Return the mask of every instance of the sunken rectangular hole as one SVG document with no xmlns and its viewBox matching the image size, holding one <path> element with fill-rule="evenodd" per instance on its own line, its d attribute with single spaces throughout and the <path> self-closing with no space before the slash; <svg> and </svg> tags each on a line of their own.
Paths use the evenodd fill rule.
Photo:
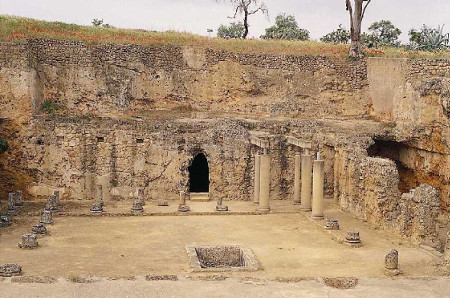
<svg viewBox="0 0 450 298">
<path fill-rule="evenodd" d="M 224 246 L 220 247 L 195 248 L 201 267 L 204 268 L 213 268 L 236 267 L 244 267 L 245 265 L 243 254 L 242 250 L 238 247 L 234 246 Z"/>
<path fill-rule="evenodd" d="M 105 138 L 103 137 L 97 137 L 97 142 L 104 142 L 105 140 Z"/>
<path fill-rule="evenodd" d="M 64 141 L 64 136 L 57 136 L 57 141 L 62 142 L 60 141 Z"/>
<path fill-rule="evenodd" d="M 144 143 L 144 139 L 140 138 L 137 138 L 136 141 L 136 143 Z"/>
</svg>

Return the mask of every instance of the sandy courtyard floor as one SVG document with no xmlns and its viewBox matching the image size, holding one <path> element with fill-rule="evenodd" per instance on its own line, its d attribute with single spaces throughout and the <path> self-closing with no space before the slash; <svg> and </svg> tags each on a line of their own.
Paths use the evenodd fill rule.
<svg viewBox="0 0 450 298">
<path fill-rule="evenodd" d="M 105 297 L 197 297 L 303 297 L 312 298 L 321 297 L 344 298 L 357 297 L 386 298 L 410 298 L 414 297 L 427 298 L 438 298 L 447 297 L 450 290 L 450 279 L 403 279 L 397 280 L 366 278 L 360 279 L 357 285 L 351 289 L 338 289 L 326 286 L 322 280 L 309 280 L 291 283 L 260 280 L 238 279 L 234 278 L 218 281 L 182 280 L 176 281 L 147 281 L 141 277 L 133 281 L 125 280 L 104 280 L 92 283 L 75 283 L 60 279 L 56 283 L 50 284 L 0 282 L 0 297 Z"/>
<path fill-rule="evenodd" d="M 228 276 L 264 278 L 327 277 L 350 276 L 359 277 L 383 277 L 384 255 L 393 248 L 399 249 L 400 265 L 406 276 L 435 276 L 437 258 L 428 252 L 403 242 L 386 231 L 370 229 L 366 223 L 343 218 L 340 219 L 342 232 L 359 228 L 365 247 L 351 248 L 332 240 L 329 235 L 322 231 L 303 215 L 298 213 L 283 214 L 211 216 L 137 216 L 115 217 L 56 217 L 53 225 L 49 226 L 50 236 L 38 239 L 40 247 L 34 250 L 22 250 L 17 247 L 21 234 L 29 232 L 32 225 L 39 221 L 37 217 L 21 217 L 12 227 L 0 230 L 0 263 L 17 263 L 23 266 L 23 275 L 65 277 L 86 275 L 108 277 L 142 276 L 152 274 L 202 275 L 191 271 L 185 247 L 196 245 L 238 245 L 252 249 L 263 266 L 264 270 L 253 272 L 224 273 Z"/>
</svg>

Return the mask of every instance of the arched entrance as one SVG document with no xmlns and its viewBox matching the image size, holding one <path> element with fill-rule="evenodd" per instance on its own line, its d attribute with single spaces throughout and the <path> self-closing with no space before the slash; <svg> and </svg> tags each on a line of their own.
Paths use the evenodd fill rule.
<svg viewBox="0 0 450 298">
<path fill-rule="evenodd" d="M 208 162 L 205 155 L 202 153 L 198 153 L 194 158 L 191 165 L 188 167 L 189 175 L 189 188 L 191 193 L 209 193 L 209 169 Z"/>
</svg>

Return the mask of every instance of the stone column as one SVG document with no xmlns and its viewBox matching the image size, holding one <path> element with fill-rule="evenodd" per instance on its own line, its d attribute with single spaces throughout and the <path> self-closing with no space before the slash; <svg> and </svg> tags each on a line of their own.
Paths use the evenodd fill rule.
<svg viewBox="0 0 450 298">
<path fill-rule="evenodd" d="M 312 213 L 311 217 L 314 219 L 323 219 L 324 217 L 323 211 L 324 197 L 324 161 L 320 157 L 320 152 L 317 155 L 317 160 L 314 161 L 313 174 L 313 194 Z"/>
<path fill-rule="evenodd" d="M 96 187 L 96 201 L 103 206 L 103 188 L 101 184 L 97 184 Z"/>
<path fill-rule="evenodd" d="M 54 193 L 56 205 L 59 207 L 61 206 L 60 199 L 60 194 L 59 190 L 55 190 Z"/>
<path fill-rule="evenodd" d="M 445 261 L 447 261 L 450 265 L 450 232 L 447 232 L 446 244 L 445 246 L 444 253 L 444 257 Z"/>
<path fill-rule="evenodd" d="M 270 157 L 269 155 L 265 153 L 265 154 L 261 155 L 260 166 L 260 185 L 259 204 L 259 208 L 258 210 L 262 212 L 266 212 L 270 211 L 269 201 L 270 189 Z"/>
<path fill-rule="evenodd" d="M 179 196 L 179 206 L 185 206 L 186 204 L 186 193 L 184 191 L 180 191 Z"/>
<path fill-rule="evenodd" d="M 259 154 L 255 154 L 255 163 L 254 182 L 254 201 L 252 201 L 256 204 L 258 204 L 260 199 L 260 171 L 261 155 Z"/>
<path fill-rule="evenodd" d="M 301 183 L 300 179 L 301 179 L 300 175 L 301 165 L 301 156 L 300 154 L 296 154 L 295 157 L 295 166 L 294 185 L 294 202 L 292 202 L 296 205 L 299 205 L 301 202 Z"/>
<path fill-rule="evenodd" d="M 312 170 L 312 157 L 307 150 L 301 157 L 301 210 L 306 211 L 311 211 L 311 192 Z"/>
</svg>

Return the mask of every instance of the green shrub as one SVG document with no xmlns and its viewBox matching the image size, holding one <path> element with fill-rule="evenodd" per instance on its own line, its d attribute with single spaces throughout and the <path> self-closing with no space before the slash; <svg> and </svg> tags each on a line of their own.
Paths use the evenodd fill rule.
<svg viewBox="0 0 450 298">
<path fill-rule="evenodd" d="M 435 29 L 423 25 L 423 27 L 419 30 L 411 29 L 409 32 L 409 36 L 410 42 L 409 47 L 414 50 L 422 50 L 429 51 L 440 50 L 449 48 L 450 38 L 450 34 L 443 31 L 444 26 L 439 26 Z"/>
<path fill-rule="evenodd" d="M 56 103 L 51 100 L 47 99 L 42 103 L 41 110 L 52 116 L 56 114 L 57 111 L 61 108 L 59 104 Z"/>
<path fill-rule="evenodd" d="M 340 43 L 345 44 L 349 43 L 350 39 L 350 31 L 345 28 L 344 28 L 342 24 L 340 24 L 338 28 L 334 31 L 330 33 L 329 33 L 321 38 L 320 41 L 328 43 Z"/>
<path fill-rule="evenodd" d="M 220 25 L 220 26 L 217 31 L 217 37 L 222 38 L 242 38 L 244 34 L 245 29 L 243 23 L 241 22 L 233 22 L 228 25 L 229 26 L 224 25 Z"/>
<path fill-rule="evenodd" d="M 9 146 L 7 141 L 1 138 L 0 139 L 0 153 L 2 153 L 8 150 Z"/>
</svg>

